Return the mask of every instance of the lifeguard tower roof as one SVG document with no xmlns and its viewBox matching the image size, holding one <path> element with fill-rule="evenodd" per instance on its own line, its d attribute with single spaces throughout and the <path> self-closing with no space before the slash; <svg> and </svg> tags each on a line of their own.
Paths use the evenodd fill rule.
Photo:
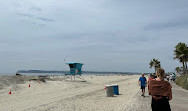
<svg viewBox="0 0 188 111">
<path fill-rule="evenodd" d="M 83 63 L 74 62 L 70 62 L 65 64 L 82 64 L 83 66 Z"/>
</svg>

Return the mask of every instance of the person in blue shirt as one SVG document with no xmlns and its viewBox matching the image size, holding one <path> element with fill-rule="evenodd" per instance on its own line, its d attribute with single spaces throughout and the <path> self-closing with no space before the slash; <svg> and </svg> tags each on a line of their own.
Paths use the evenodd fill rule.
<svg viewBox="0 0 188 111">
<path fill-rule="evenodd" d="M 140 96 L 146 96 L 144 95 L 145 93 L 145 88 L 147 85 L 147 80 L 144 76 L 144 74 L 141 75 L 143 76 L 139 78 L 139 83 L 141 86 L 142 91 L 142 95 Z"/>
</svg>

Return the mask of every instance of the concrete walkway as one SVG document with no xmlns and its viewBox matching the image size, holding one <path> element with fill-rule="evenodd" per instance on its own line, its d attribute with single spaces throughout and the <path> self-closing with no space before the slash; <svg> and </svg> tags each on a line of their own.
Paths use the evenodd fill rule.
<svg viewBox="0 0 188 111">
<path fill-rule="evenodd" d="M 175 84 L 176 83 L 171 83 L 172 87 L 172 92 L 173 96 L 171 101 L 170 102 L 171 107 L 172 111 L 188 111 L 188 90 L 183 89 Z M 127 109 L 124 110 L 127 111 L 151 111 L 151 96 L 148 95 L 148 91 L 146 86 L 146 93 L 145 98 L 141 96 L 141 90 L 128 102 L 130 102 L 128 107 L 127 105 Z"/>
<path fill-rule="evenodd" d="M 172 90 L 173 98 L 170 102 L 171 107 L 172 111 L 188 111 L 188 90 L 183 89 L 175 84 L 176 83 L 171 83 L 172 87 Z"/>
</svg>

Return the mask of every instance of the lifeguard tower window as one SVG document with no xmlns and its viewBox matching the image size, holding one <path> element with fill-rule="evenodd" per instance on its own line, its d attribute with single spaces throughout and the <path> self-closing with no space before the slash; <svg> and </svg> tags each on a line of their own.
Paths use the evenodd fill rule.
<svg viewBox="0 0 188 111">
<path fill-rule="evenodd" d="M 74 68 L 74 64 L 69 64 L 70 69 L 71 68 Z"/>
</svg>

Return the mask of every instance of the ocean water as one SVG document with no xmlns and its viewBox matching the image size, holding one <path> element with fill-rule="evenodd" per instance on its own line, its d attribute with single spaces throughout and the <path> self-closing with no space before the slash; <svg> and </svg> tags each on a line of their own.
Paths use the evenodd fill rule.
<svg viewBox="0 0 188 111">
<path fill-rule="evenodd" d="M 133 75 L 138 73 L 115 73 L 117 72 L 111 73 L 113 72 L 108 73 L 104 73 L 98 72 L 100 73 L 94 72 L 96 73 L 84 73 L 81 75 Z M 25 75 L 35 76 L 44 75 L 65 75 L 65 73 L 20 73 L 18 74 Z M 12 75 L 16 75 L 16 73 L 0 73 L 0 76 L 6 75 L 11 76 Z"/>
<path fill-rule="evenodd" d="M 15 75 L 17 73 L 0 73 L 0 76 L 7 75 L 11 76 L 9 75 Z"/>
<path fill-rule="evenodd" d="M 30 75 L 34 76 L 43 75 L 64 75 L 64 73 L 20 73 L 18 74 L 25 75 Z M 16 75 L 16 73 L 0 73 L 0 76 L 7 75 L 9 76 Z"/>
</svg>

